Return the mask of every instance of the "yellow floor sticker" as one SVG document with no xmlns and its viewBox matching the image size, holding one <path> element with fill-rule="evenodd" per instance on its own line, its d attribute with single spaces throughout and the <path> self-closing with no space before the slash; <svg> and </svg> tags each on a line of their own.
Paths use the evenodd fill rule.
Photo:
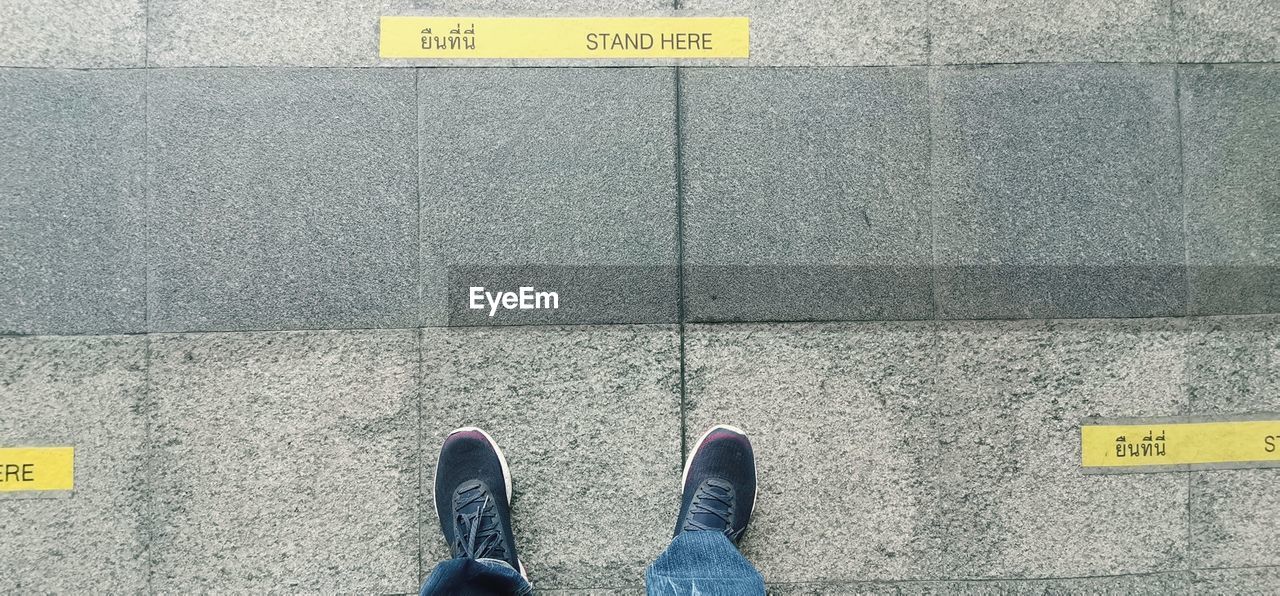
<svg viewBox="0 0 1280 596">
<path fill-rule="evenodd" d="M 27 491 L 55 491 L 72 490 L 74 485 L 74 447 L 25 447 L 23 448 L 0 448 L 0 492 Z"/>
<path fill-rule="evenodd" d="M 383 16 L 380 23 L 380 56 L 385 58 L 490 59 L 623 59 L 664 58 L 746 58 L 749 53 L 749 19 L 744 17 L 640 17 L 618 18 L 447 17 Z"/>
<path fill-rule="evenodd" d="M 1245 419 L 1211 419 L 1167 418 L 1144 420 L 1088 420 L 1081 425 L 1081 448 L 1082 466 L 1087 469 L 1119 471 L 1130 468 L 1153 469 L 1201 469 L 1255 467 L 1270 467 L 1280 465 L 1280 415 L 1263 417 L 1252 416 Z"/>
</svg>

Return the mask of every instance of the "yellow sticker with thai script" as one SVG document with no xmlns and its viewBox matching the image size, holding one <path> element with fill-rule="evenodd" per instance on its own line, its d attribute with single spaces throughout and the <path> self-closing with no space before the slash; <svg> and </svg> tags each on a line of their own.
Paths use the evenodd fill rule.
<svg viewBox="0 0 1280 596">
<path fill-rule="evenodd" d="M 74 447 L 24 447 L 22 448 L 0 448 L 0 492 L 29 491 L 68 491 L 74 488 Z"/>
<path fill-rule="evenodd" d="M 1171 469 L 1175 470 L 1280 466 L 1280 415 L 1270 416 L 1251 416 L 1240 419 L 1176 418 L 1108 420 L 1086 420 L 1081 427 L 1081 450 L 1082 466 L 1087 469 L 1137 469 L 1148 470 Z"/>
<path fill-rule="evenodd" d="M 665 58 L 746 58 L 749 53 L 749 19 L 745 17 L 573 17 L 452 17 L 382 16 L 380 22 L 380 57 L 387 58 L 451 59 L 632 59 Z"/>
</svg>

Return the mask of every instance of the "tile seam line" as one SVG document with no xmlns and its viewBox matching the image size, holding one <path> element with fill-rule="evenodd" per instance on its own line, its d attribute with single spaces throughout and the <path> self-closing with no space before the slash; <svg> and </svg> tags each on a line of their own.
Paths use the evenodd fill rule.
<svg viewBox="0 0 1280 596">
<path fill-rule="evenodd" d="M 1174 124 L 1176 137 L 1176 157 L 1178 184 L 1178 190 L 1182 219 L 1182 234 L 1184 266 L 1184 313 L 1189 318 L 1194 311 L 1191 280 L 1190 244 L 1184 157 L 1184 138 L 1181 99 L 1181 66 L 1172 65 L 1172 73 Z M 1195 554 L 1193 523 L 1193 498 L 1194 478 L 1198 472 L 1189 470 L 1184 473 L 1187 495 L 1185 511 L 1186 527 L 1185 565 L 1189 571 L 1194 566 Z M 1196 336 L 1192 333 L 1187 335 L 1188 344 L 1183 347 L 1183 385 L 1186 397 L 1186 414 L 1191 415 L 1196 411 L 1192 393 L 1191 378 L 1191 352 L 1193 348 L 1191 344 Z M 1170 10 L 1172 11 L 1172 0 L 1170 0 Z M 1171 11 L 1170 19 L 1172 23 L 1173 17 Z"/>
<path fill-rule="evenodd" d="M 682 468 L 688 450 L 687 439 L 687 380 L 686 335 L 685 271 L 684 230 L 683 123 L 682 74 L 680 66 L 675 66 L 673 70 L 674 106 L 674 133 L 676 204 L 676 252 L 677 312 L 679 379 L 679 407 L 680 455 L 679 464 Z"/>
<path fill-rule="evenodd" d="M 167 331 L 161 330 L 132 332 L 102 333 L 0 333 L 0 339 L 39 338 L 120 337 L 134 336 L 269 333 L 352 332 L 409 331 L 417 329 L 491 330 L 514 329 L 555 329 L 568 330 L 598 328 L 607 329 L 637 327 L 675 329 L 679 322 L 670 322 L 530 324 L 514 325 L 427 325 L 416 327 L 289 328 L 221 329 L 182 330 Z M 1176 315 L 1144 317 L 1012 318 L 966 319 L 959 318 L 921 319 L 833 319 L 722 321 L 688 321 L 686 325 L 724 327 L 762 325 L 838 325 L 978 323 L 1049 322 L 1055 323 L 1091 321 L 1119 322 L 1228 320 L 1262 318 L 1280 318 L 1280 313 L 1223 313 L 1222 314 Z"/>
<path fill-rule="evenodd" d="M 424 498 L 422 487 L 424 470 L 422 453 L 423 437 L 423 429 L 422 418 L 424 391 L 424 362 L 423 343 L 426 339 L 422 328 L 416 328 L 415 332 L 417 363 L 414 391 L 417 421 L 416 436 L 416 446 L 413 460 L 416 464 L 414 511 L 414 526 L 416 538 L 416 555 L 414 565 L 416 573 L 414 583 L 418 586 L 423 580 L 423 561 L 424 555 L 422 533 L 423 502 Z"/>
<path fill-rule="evenodd" d="M 904 584 L 953 582 L 976 583 L 1013 583 L 1047 581 L 1079 580 L 1183 575 L 1200 571 L 1266 570 L 1280 569 L 1280 565 L 1258 565 L 1256 566 L 1237 566 L 1194 568 L 1188 570 L 1178 569 L 1111 574 L 1073 576 L 965 578 L 884 579 L 827 579 L 788 581 L 766 581 L 766 586 L 833 586 L 855 584 Z M 552 592 L 586 590 L 611 590 L 626 589 L 635 586 L 605 586 L 597 585 L 585 587 L 556 587 L 543 590 Z"/>
<path fill-rule="evenodd" d="M 143 491 L 141 508 L 146 516 L 142 522 L 144 545 L 144 585 L 147 594 L 155 594 L 154 579 L 156 563 L 155 538 L 157 533 L 156 498 L 154 486 L 154 475 L 155 441 L 154 430 L 155 406 L 153 402 L 152 370 L 152 338 L 146 334 L 143 338 L 144 346 L 144 374 L 142 411 L 144 416 L 143 429 L 143 442 L 144 446 L 142 466 L 143 470 L 142 486 Z"/>
<path fill-rule="evenodd" d="M 527 64 L 529 65 L 476 63 L 440 65 L 420 64 L 397 66 L 363 65 L 316 65 L 294 64 L 180 65 L 111 66 L 101 67 L 79 66 L 0 65 L 0 69 L 25 70 L 82 71 L 89 72 L 139 70 L 257 69 L 355 70 L 444 69 L 490 68 L 501 69 L 626 69 L 679 67 L 678 64 L 665 63 L 655 64 Z M 1280 60 L 1258 60 L 1254 61 L 1229 61 L 1215 62 L 1193 61 L 1071 61 L 1041 62 L 958 62 L 879 64 L 773 64 L 731 65 L 690 63 L 685 66 L 698 68 L 753 69 L 766 68 L 789 69 L 837 69 L 1016 66 L 1091 65 L 1180 65 L 1187 66 L 1280 65 Z"/>
</svg>

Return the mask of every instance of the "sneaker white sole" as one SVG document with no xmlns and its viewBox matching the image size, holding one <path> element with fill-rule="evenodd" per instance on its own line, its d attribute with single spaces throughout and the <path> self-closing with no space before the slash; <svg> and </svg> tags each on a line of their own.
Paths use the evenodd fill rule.
<svg viewBox="0 0 1280 596">
<path fill-rule="evenodd" d="M 503 476 L 506 492 L 507 502 L 509 507 L 512 496 L 512 477 L 508 463 L 502 450 L 487 432 L 477 427 L 461 427 L 450 432 L 448 436 L 462 432 L 477 432 L 483 436 L 490 445 L 498 457 Z M 522 560 L 518 559 L 519 567 L 518 571 L 527 581 L 528 577 Z M 439 458 L 434 471 L 432 487 L 436 486 L 436 478 L 440 467 Z M 440 515 L 434 498 L 433 501 L 433 508 L 439 520 Z"/>
<path fill-rule="evenodd" d="M 680 486 L 681 494 L 683 494 L 692 462 L 710 434 L 717 430 L 726 430 L 747 437 L 747 434 L 741 429 L 735 426 L 723 424 L 719 424 L 714 426 L 703 433 L 696 443 L 686 460 L 682 474 Z M 752 511 L 754 511 L 755 506 L 759 493 L 758 488 L 753 495 Z M 753 472 L 757 471 L 756 463 L 753 456 Z"/>
</svg>

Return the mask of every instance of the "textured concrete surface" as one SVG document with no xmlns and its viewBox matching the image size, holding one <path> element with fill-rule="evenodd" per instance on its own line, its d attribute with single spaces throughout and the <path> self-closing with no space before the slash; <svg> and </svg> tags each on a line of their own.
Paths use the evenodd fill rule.
<svg viewBox="0 0 1280 596">
<path fill-rule="evenodd" d="M 677 0 L 681 15 L 712 16 L 745 16 L 751 19 L 751 44 L 749 60 L 722 60 L 715 63 L 727 66 L 837 66 L 927 64 L 929 47 L 928 8 L 926 0 Z"/>
<path fill-rule="evenodd" d="M 1275 593 L 1276 586 L 1280 584 L 1280 567 L 1266 567 L 1262 568 L 1203 570 L 1193 572 L 1192 594 L 1201 595 L 1232 594 L 1239 596 L 1262 596 Z"/>
<path fill-rule="evenodd" d="M 0 0 L 0 66 L 71 68 L 110 68 L 143 67 L 146 62 L 146 0 Z"/>
<path fill-rule="evenodd" d="M 934 72 L 934 228 L 939 316 L 946 318 L 1111 317 L 1172 315 L 1185 313 L 1184 244 L 1172 67 L 1141 65 L 1047 65 L 948 68 Z"/>
<path fill-rule="evenodd" d="M 1280 322 L 1274 317 L 1234 317 L 1201 321 L 1193 325 L 1192 344 L 1187 358 L 1191 413 L 1223 415 L 1258 413 L 1280 413 Z M 1280 469 L 1253 469 L 1192 472 L 1190 515 L 1193 565 L 1197 567 L 1232 567 L 1280 565 L 1280 554 L 1274 547 L 1274 538 L 1280 531 L 1280 519 L 1273 513 L 1280 510 L 1280 494 L 1274 489 L 1280 478 Z"/>
<path fill-rule="evenodd" d="M 151 434 L 152 589 L 159 593 L 196 592 L 410 592 L 417 586 L 417 333 L 410 330 L 382 331 L 152 335 L 150 376 Z"/>
<path fill-rule="evenodd" d="M 284 0 L 266 3 L 249 0 L 218 0 L 207 2 L 190 2 L 183 0 L 149 0 L 148 5 L 149 30 L 147 39 L 150 63 L 156 66 L 238 66 L 261 65 L 296 66 L 370 66 L 378 63 L 378 16 L 404 14 L 410 6 L 410 0 L 342 0 L 320 3 L 303 0 Z"/>
<path fill-rule="evenodd" d="M 686 337 L 688 438 L 716 421 L 742 425 L 756 443 L 761 482 L 757 516 L 743 546 L 771 582 L 883 579 L 1065 577 L 1179 570 L 1186 565 L 1187 482 L 1184 474 L 1088 476 L 1078 470 L 1078 421 L 1092 415 L 1169 415 L 1184 412 L 1182 335 L 1172 323 L 1160 320 L 1144 323 L 1115 322 L 907 323 L 693 326 Z"/>
<path fill-rule="evenodd" d="M 641 587 L 644 569 L 668 542 L 678 507 L 681 462 L 680 433 L 679 342 L 676 328 L 661 326 L 424 330 L 422 371 L 422 534 L 424 574 L 447 553 L 432 507 L 434 470 L 440 441 L 453 429 L 468 424 L 486 429 L 501 446 L 511 466 L 515 498 L 512 504 L 517 548 L 536 588 Z"/>
<path fill-rule="evenodd" d="M 1033 0 L 937 0 L 931 4 L 932 64 L 1048 62 L 1168 62 L 1174 60 L 1169 4 L 1166 0 L 1092 0 L 1056 3 Z"/>
<path fill-rule="evenodd" d="M 682 69 L 685 288 L 688 319 L 696 321 L 755 320 L 932 319 L 931 231 L 929 193 L 929 128 L 927 71 L 923 69 L 724 69 Z"/>
<path fill-rule="evenodd" d="M 1179 319 L 1134 321 L 1077 321 L 955 322 L 942 324 L 937 348 L 941 361 L 934 402 L 922 408 L 923 435 L 935 450 L 924 452 L 934 467 L 925 492 L 930 495 L 920 547 L 935 553 L 945 577 L 1068 577 L 1184 570 L 1187 564 L 1187 478 L 1185 473 L 1110 475 L 1084 475 L 1079 468 L 1079 422 L 1085 417 L 1164 416 L 1186 413 L 1185 375 L 1186 331 Z"/>
<path fill-rule="evenodd" d="M 0 591 L 8 593 L 71 593 L 92 585 L 94 590 L 112 593 L 140 593 L 146 590 L 147 574 L 145 550 L 146 519 L 142 463 L 146 442 L 142 408 L 145 386 L 145 339 L 141 337 L 115 337 L 107 338 L 0 338 L 0 400 L 5 415 L 0 416 L 0 446 L 70 446 L 75 448 L 75 490 L 68 499 L 65 493 L 0 493 L 0 518 L 4 536 L 0 544 Z"/>
<path fill-rule="evenodd" d="M 1280 172 L 1280 157 L 1280 65 L 1217 65 L 1180 67 L 1180 87 L 1191 313 L 1198 314 L 1277 312 L 1280 308 Z"/>
<path fill-rule="evenodd" d="M 1280 13 L 1273 0 L 1173 0 L 1174 22 L 1180 62 L 1280 62 Z"/>
<path fill-rule="evenodd" d="M 142 331 L 145 325 L 144 202 L 145 73 L 140 71 L 89 72 L 19 69 L 0 69 L 0 221 L 0 250 L 5 265 L 0 270 L 0 333 L 101 333 Z"/>
<path fill-rule="evenodd" d="M 676 317 L 676 195 L 673 68 L 630 69 L 423 69 L 419 73 L 422 218 L 423 320 L 429 324 L 628 323 L 673 322 Z M 469 310 L 469 290 L 474 285 L 513 291 L 522 285 L 559 291 L 561 303 L 557 311 L 505 311 L 491 318 L 487 310 Z"/>
<path fill-rule="evenodd" d="M 416 321 L 417 213 L 414 138 L 414 73 L 394 70 L 200 69 L 154 71 L 150 83 L 150 326 L 153 331 L 318 328 L 412 327 Z"/>
</svg>

